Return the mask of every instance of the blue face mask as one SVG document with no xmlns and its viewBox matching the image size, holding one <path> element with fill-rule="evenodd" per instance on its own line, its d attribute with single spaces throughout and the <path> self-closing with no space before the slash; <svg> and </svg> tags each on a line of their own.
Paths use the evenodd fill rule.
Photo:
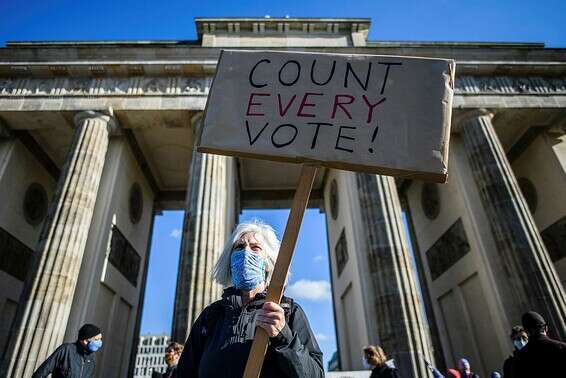
<svg viewBox="0 0 566 378">
<path fill-rule="evenodd" d="M 527 343 L 527 341 L 523 339 L 519 339 L 517 340 L 513 340 L 513 344 L 514 346 L 517 350 L 521 350 Z"/>
<path fill-rule="evenodd" d="M 265 260 L 259 255 L 249 252 L 244 249 L 237 249 L 232 252 L 231 259 L 231 272 L 233 285 L 238 289 L 245 291 L 250 291 L 265 281 Z"/>
<path fill-rule="evenodd" d="M 91 352 L 95 352 L 101 348 L 102 346 L 102 340 L 95 340 L 93 341 L 89 341 L 87 345 L 87 349 Z"/>
</svg>

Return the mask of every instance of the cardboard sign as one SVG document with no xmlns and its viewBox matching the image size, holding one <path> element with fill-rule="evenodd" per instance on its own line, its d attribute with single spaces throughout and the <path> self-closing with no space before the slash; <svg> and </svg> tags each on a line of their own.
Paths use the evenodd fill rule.
<svg viewBox="0 0 566 378">
<path fill-rule="evenodd" d="M 200 152 L 300 163 L 314 162 L 332 168 L 422 179 L 439 182 L 446 182 L 455 64 L 453 60 L 367 55 L 347 55 L 288 52 L 225 50 L 221 55 L 205 111 L 204 122 L 197 145 Z"/>
</svg>

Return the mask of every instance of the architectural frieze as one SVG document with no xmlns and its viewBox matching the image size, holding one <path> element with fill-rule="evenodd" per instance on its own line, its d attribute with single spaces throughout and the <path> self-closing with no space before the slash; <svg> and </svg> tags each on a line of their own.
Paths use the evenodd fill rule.
<svg viewBox="0 0 566 378">
<path fill-rule="evenodd" d="M 93 97 L 104 96 L 164 96 L 168 95 L 177 96 L 187 95 L 192 96 L 207 96 L 212 81 L 211 77 L 187 77 L 175 76 L 173 77 L 137 77 L 93 78 L 84 77 L 72 78 L 0 78 L 0 96 L 7 97 L 15 96 L 20 97 L 83 96 Z"/>
<path fill-rule="evenodd" d="M 121 97 L 136 96 L 207 96 L 212 82 L 212 77 L 194 77 L 172 76 L 170 77 L 130 77 L 96 78 L 81 77 L 73 78 L 66 77 L 52 78 L 0 78 L 0 97 L 82 97 L 98 97 L 117 96 Z M 502 76 L 458 76 L 456 80 L 455 91 L 456 95 L 559 95 L 566 94 L 566 77 L 524 77 Z"/>
<path fill-rule="evenodd" d="M 551 78 L 539 77 L 524 77 L 502 76 L 460 76 L 456 78 L 455 89 L 455 94 L 470 95 L 490 94 L 505 95 L 513 95 L 522 94 L 537 95 L 535 94 L 547 95 L 566 94 L 566 77 L 555 77 Z"/>
</svg>

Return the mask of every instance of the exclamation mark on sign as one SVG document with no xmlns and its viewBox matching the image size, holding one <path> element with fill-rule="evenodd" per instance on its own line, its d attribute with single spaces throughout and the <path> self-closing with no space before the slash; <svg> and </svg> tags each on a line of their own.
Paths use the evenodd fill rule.
<svg viewBox="0 0 566 378">
<path fill-rule="evenodd" d="M 371 144 L 373 144 L 375 141 L 379 128 L 379 127 L 377 124 L 373 132 L 371 140 Z M 374 151 L 372 147 L 371 147 L 367 150 L 371 153 L 375 152 Z"/>
</svg>

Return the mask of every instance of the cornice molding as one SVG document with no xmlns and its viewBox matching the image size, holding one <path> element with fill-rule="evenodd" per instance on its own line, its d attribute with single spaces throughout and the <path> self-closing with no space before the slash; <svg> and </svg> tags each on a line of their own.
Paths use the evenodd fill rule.
<svg viewBox="0 0 566 378">
<path fill-rule="evenodd" d="M 321 19 L 317 18 L 197 18 L 195 20 L 198 37 L 200 40 L 206 34 L 260 34 L 290 34 L 345 34 L 361 32 L 368 33 L 371 23 L 371 19 L 367 18 L 355 18 L 351 19 L 333 18 L 325 18 Z"/>
</svg>

